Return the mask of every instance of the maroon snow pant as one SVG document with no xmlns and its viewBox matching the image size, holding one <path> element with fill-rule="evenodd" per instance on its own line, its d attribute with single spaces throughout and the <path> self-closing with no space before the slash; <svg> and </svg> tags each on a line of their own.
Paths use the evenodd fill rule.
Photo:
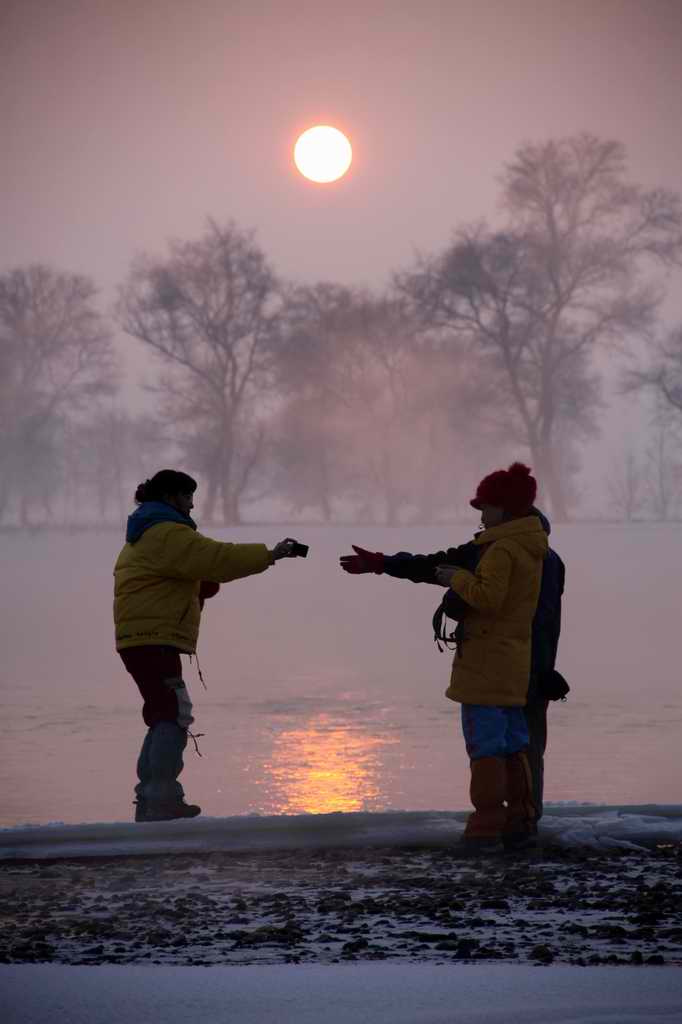
<svg viewBox="0 0 682 1024">
<path fill-rule="evenodd" d="M 144 702 L 142 712 L 143 720 L 149 728 L 162 721 L 177 722 L 179 710 L 176 691 L 167 685 L 166 680 L 182 678 L 182 668 L 179 649 L 165 645 L 147 645 L 124 649 L 118 652 L 128 672 L 135 680 Z"/>
<path fill-rule="evenodd" d="M 178 778 L 184 768 L 183 755 L 188 735 L 187 726 L 192 721 L 191 706 L 182 677 L 180 652 L 172 646 L 148 645 L 119 651 L 126 669 L 133 677 L 143 698 L 143 718 L 148 728 L 137 762 L 138 783 L 135 787 L 136 802 L 139 810 L 158 804 L 176 804 L 183 800 L 184 792 Z"/>
</svg>

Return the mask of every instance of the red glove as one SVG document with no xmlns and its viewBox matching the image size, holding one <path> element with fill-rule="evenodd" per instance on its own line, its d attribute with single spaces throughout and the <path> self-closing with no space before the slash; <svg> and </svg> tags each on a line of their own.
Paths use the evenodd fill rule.
<svg viewBox="0 0 682 1024">
<path fill-rule="evenodd" d="M 382 574 L 384 571 L 384 554 L 380 552 L 371 552 L 352 544 L 355 555 L 341 556 L 340 561 L 342 569 L 351 574 L 358 574 L 371 573 Z"/>
<path fill-rule="evenodd" d="M 220 591 L 220 584 L 210 581 L 200 581 L 199 598 L 200 608 L 202 611 L 205 600 L 213 597 Z"/>
</svg>

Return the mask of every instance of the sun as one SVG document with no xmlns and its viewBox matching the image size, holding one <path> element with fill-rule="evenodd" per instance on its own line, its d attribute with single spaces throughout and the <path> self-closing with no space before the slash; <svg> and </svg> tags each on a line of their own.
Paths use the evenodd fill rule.
<svg viewBox="0 0 682 1024">
<path fill-rule="evenodd" d="M 348 138 L 337 128 L 327 125 L 317 125 L 308 129 L 299 136 L 294 148 L 294 162 L 301 174 L 308 179 L 318 183 L 329 183 L 337 180 L 347 172 L 352 160 L 352 149 Z"/>
</svg>

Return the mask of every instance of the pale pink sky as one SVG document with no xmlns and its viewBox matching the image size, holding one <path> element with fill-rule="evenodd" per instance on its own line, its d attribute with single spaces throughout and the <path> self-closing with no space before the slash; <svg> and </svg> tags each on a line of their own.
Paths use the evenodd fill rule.
<svg viewBox="0 0 682 1024">
<path fill-rule="evenodd" d="M 89 272 L 108 289 L 123 276 L 134 251 L 161 250 L 168 236 L 196 237 L 207 214 L 257 228 L 260 240 L 282 273 L 305 279 L 383 282 L 390 270 L 409 261 L 414 246 L 425 250 L 442 244 L 458 221 L 494 214 L 496 176 L 519 142 L 587 130 L 626 142 L 635 178 L 651 184 L 681 186 L 682 6 L 678 0 L 493 0 L 320 2 L 200 0 L 4 0 L 0 19 L 3 132 L 0 268 L 35 259 Z M 298 131 L 316 122 L 333 122 L 349 132 L 356 156 L 351 175 L 337 186 L 312 187 L 291 168 L 291 150 Z"/>
<path fill-rule="evenodd" d="M 622 140 L 627 145 L 634 180 L 681 189 L 682 3 L 678 0 L 350 0 L 338 2 L 299 0 L 5 0 L 0 9 L 0 96 L 4 143 L 0 173 L 0 270 L 36 260 L 93 275 L 109 304 L 136 251 L 163 252 L 168 237 L 198 237 L 208 215 L 257 229 L 257 237 L 282 275 L 301 280 L 327 279 L 380 286 L 415 253 L 442 247 L 457 223 L 496 215 L 497 176 L 520 142 L 585 131 Z M 295 172 L 290 155 L 299 130 L 319 122 L 333 123 L 349 133 L 356 153 L 350 175 L 333 186 L 315 186 Z M 138 348 L 122 340 L 132 371 L 145 365 Z M 675 289 L 667 307 L 672 318 L 682 318 L 680 288 Z"/>
</svg>

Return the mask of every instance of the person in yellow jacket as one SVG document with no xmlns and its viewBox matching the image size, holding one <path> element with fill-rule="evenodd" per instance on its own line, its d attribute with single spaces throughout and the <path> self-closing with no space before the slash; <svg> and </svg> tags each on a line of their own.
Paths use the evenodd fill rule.
<svg viewBox="0 0 682 1024">
<path fill-rule="evenodd" d="M 484 550 L 474 573 L 451 565 L 440 565 L 435 573 L 440 584 L 453 590 L 467 604 L 446 696 L 461 704 L 462 727 L 471 769 L 470 797 L 475 810 L 468 818 L 463 841 L 470 849 L 496 847 L 502 839 L 506 847 L 522 846 L 535 831 L 535 812 L 532 798 L 531 777 L 526 752 L 529 740 L 524 708 L 529 684 L 531 649 L 531 629 L 540 590 L 543 562 L 548 549 L 547 537 L 538 516 L 530 514 L 538 487 L 528 468 L 517 462 L 507 469 L 497 471 L 482 479 L 471 505 L 482 513 L 483 530 L 473 539 Z"/>
<path fill-rule="evenodd" d="M 115 564 L 114 613 L 116 648 L 126 668 L 135 681 L 144 701 L 142 715 L 148 728 L 137 763 L 136 821 L 154 821 L 193 817 L 202 811 L 198 806 L 185 803 L 183 789 L 178 779 L 183 767 L 183 753 L 193 719 L 191 699 L 182 676 L 181 654 L 195 653 L 204 601 L 218 592 L 220 584 L 262 572 L 281 558 L 291 556 L 294 542 L 286 539 L 270 550 L 263 544 L 236 544 L 219 542 L 199 534 L 190 514 L 197 482 L 185 473 L 163 469 L 136 489 L 137 510 L 128 518 L 125 544 Z"/>
</svg>

